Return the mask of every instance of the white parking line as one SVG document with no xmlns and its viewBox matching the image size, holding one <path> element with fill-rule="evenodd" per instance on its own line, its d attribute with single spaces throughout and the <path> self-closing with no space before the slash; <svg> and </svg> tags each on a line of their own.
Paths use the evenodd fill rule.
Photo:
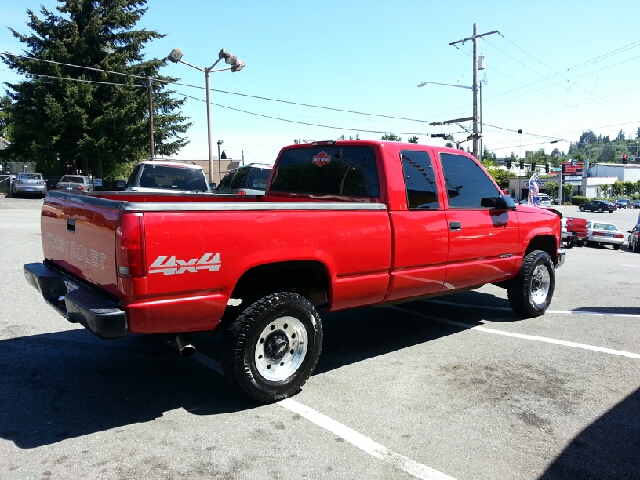
<svg viewBox="0 0 640 480">
<path fill-rule="evenodd" d="M 348 427 L 300 403 L 290 398 L 277 402 L 285 408 L 305 418 L 320 427 L 336 435 L 367 453 L 417 478 L 427 480 L 453 480 L 453 478 L 436 470 L 405 457 L 390 450 L 376 442 Z"/>
<path fill-rule="evenodd" d="M 320 427 L 338 436 L 356 447 L 394 467 L 422 480 L 455 480 L 454 478 L 392 451 L 387 448 L 352 429 L 290 398 L 277 402 L 280 406 L 305 418 Z M 214 360 L 196 351 L 191 358 L 218 373 L 223 374 L 220 364 Z"/>
<path fill-rule="evenodd" d="M 619 265 L 624 266 L 636 268 L 640 268 L 640 265 L 623 264 L 621 264 Z"/>
<path fill-rule="evenodd" d="M 459 322 L 453 321 L 414 311 L 400 307 L 392 306 L 388 308 L 435 321 L 461 327 L 466 329 L 482 331 L 482 332 L 518 338 L 535 341 L 560 345 L 573 348 L 577 348 L 620 356 L 624 356 L 629 358 L 640 359 L 640 354 L 589 345 L 543 337 L 507 332 L 480 326 L 475 326 Z"/>
<path fill-rule="evenodd" d="M 584 310 L 568 310 L 564 311 L 548 310 L 544 313 L 551 314 L 561 314 L 584 315 L 609 316 L 613 317 L 617 316 L 622 317 L 629 317 L 640 318 L 640 314 L 611 313 L 607 312 L 599 312 Z M 489 306 L 466 304 L 431 299 L 423 301 L 426 302 L 454 306 L 462 308 L 469 308 L 476 309 L 480 308 L 484 309 L 502 311 L 514 311 L 509 307 L 503 307 Z"/>
</svg>

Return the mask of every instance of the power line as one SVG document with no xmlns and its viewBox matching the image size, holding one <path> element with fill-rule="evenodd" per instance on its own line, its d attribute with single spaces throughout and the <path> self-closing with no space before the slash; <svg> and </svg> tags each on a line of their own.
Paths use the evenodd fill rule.
<svg viewBox="0 0 640 480">
<path fill-rule="evenodd" d="M 267 97 L 234 92 L 211 88 L 210 90 L 216 92 L 225 94 L 257 99 L 265 101 L 270 101 L 287 104 L 327 110 L 337 112 L 348 113 L 365 116 L 370 116 L 395 120 L 402 120 L 420 123 L 429 123 L 429 120 L 411 118 L 369 113 L 351 110 L 340 109 L 332 107 L 315 105 L 306 103 L 302 103 L 279 99 L 275 99 Z M 146 80 L 150 78 L 155 81 L 204 90 L 204 87 L 156 78 L 146 76 L 142 76 L 95 68 L 63 63 L 50 60 L 46 60 L 28 56 L 12 54 L 8 52 L 3 52 L 3 55 L 7 55 L 64 66 L 86 69 L 94 71 L 132 77 Z"/>
</svg>

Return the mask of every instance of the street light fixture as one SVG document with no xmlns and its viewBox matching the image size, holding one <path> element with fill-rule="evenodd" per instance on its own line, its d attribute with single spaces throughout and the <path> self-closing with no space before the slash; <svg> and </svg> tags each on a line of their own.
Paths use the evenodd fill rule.
<svg viewBox="0 0 640 480">
<path fill-rule="evenodd" d="M 209 181 L 213 183 L 213 158 L 212 135 L 211 126 L 210 103 L 209 73 L 216 72 L 228 70 L 235 72 L 242 70 L 246 64 L 232 54 L 228 53 L 225 49 L 221 49 L 218 55 L 218 59 L 209 67 L 203 68 L 193 65 L 182 60 L 183 52 L 178 48 L 174 48 L 166 58 L 173 63 L 182 63 L 205 73 L 206 98 L 207 114 L 208 146 L 209 162 Z M 214 70 L 214 67 L 223 59 L 229 67 L 221 68 Z M 219 149 L 220 143 L 217 144 Z"/>
</svg>

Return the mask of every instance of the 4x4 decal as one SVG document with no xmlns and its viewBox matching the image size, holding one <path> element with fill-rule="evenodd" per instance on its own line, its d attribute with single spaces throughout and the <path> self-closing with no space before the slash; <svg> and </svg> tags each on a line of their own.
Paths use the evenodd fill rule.
<svg viewBox="0 0 640 480">
<path fill-rule="evenodd" d="M 183 260 L 178 260 L 175 255 L 170 257 L 164 256 L 160 256 L 149 266 L 149 274 L 158 273 L 162 273 L 166 275 L 182 274 L 186 272 L 196 273 L 200 270 L 218 271 L 221 268 L 220 253 L 205 253 L 200 259 L 194 258 L 187 261 Z"/>
</svg>

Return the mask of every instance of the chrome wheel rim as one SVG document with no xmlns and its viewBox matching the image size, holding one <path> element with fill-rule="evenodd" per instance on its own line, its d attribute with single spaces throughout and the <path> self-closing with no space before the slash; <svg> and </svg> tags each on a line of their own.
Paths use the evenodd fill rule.
<svg viewBox="0 0 640 480">
<path fill-rule="evenodd" d="M 295 373 L 303 362 L 307 352 L 307 332 L 302 322 L 293 316 L 284 316 L 275 319 L 268 324 L 259 335 L 255 348 L 255 364 L 257 372 L 268 381 L 281 381 L 285 380 Z"/>
<path fill-rule="evenodd" d="M 533 303 L 539 306 L 545 303 L 551 286 L 551 275 L 545 265 L 540 264 L 535 269 L 532 276 L 531 293 L 531 299 Z"/>
</svg>

